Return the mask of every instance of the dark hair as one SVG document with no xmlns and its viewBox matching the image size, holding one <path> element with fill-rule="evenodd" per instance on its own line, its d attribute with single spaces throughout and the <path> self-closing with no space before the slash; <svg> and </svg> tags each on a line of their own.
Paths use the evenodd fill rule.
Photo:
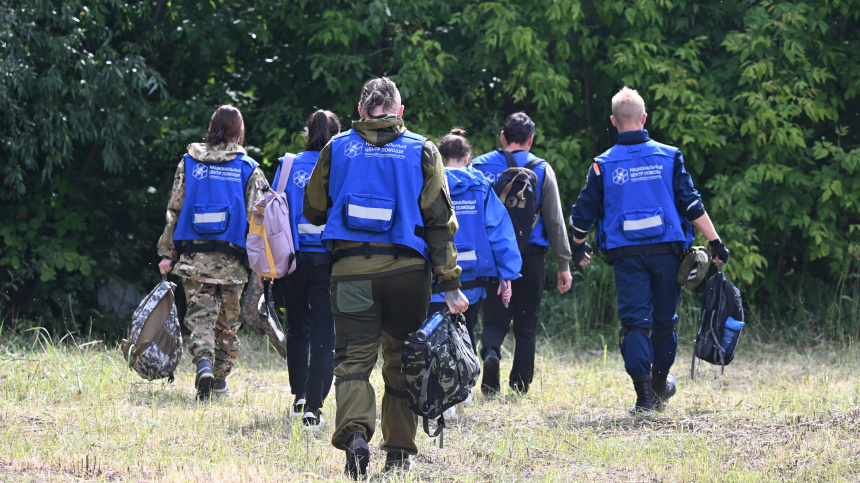
<svg viewBox="0 0 860 483">
<path fill-rule="evenodd" d="M 454 128 L 440 140 L 438 147 L 444 163 L 450 161 L 458 161 L 463 158 L 471 156 L 471 147 L 465 136 L 467 132 L 460 128 Z"/>
<path fill-rule="evenodd" d="M 236 142 L 240 144 L 244 143 L 244 125 L 242 115 L 238 109 L 229 105 L 222 105 L 213 113 L 207 135 L 207 146 L 212 147 L 227 142 Z"/>
<path fill-rule="evenodd" d="M 535 123 L 523 112 L 517 112 L 508 116 L 505 121 L 503 132 L 507 143 L 515 143 L 522 144 L 528 141 L 528 138 L 534 135 L 535 129 Z"/>
<path fill-rule="evenodd" d="M 369 116 L 372 110 L 381 105 L 386 113 L 391 113 L 401 105 L 401 97 L 395 83 L 386 77 L 381 77 L 367 82 L 364 86 L 360 98 L 359 104 Z"/>
<path fill-rule="evenodd" d="M 307 135 L 305 147 L 305 151 L 320 151 L 328 143 L 330 139 L 341 131 L 341 125 L 337 116 L 332 111 L 319 109 L 310 115 L 307 121 Z"/>
</svg>

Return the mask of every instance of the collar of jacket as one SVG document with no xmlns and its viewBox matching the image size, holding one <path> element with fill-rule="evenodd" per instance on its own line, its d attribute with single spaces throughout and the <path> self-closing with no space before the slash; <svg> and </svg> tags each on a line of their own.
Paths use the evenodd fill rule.
<svg viewBox="0 0 860 483">
<path fill-rule="evenodd" d="M 647 130 L 643 129 L 641 130 L 629 131 L 616 134 L 616 144 L 627 145 L 637 144 L 646 142 L 650 140 L 649 135 Z"/>
<path fill-rule="evenodd" d="M 406 130 L 403 120 L 395 115 L 387 114 L 386 115 L 353 121 L 352 128 L 364 139 L 369 143 L 378 146 L 383 146 L 401 136 Z"/>
</svg>

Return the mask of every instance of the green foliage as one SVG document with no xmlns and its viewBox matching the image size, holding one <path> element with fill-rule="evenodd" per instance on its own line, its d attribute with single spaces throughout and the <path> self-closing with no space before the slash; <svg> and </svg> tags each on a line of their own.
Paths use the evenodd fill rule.
<svg viewBox="0 0 860 483">
<path fill-rule="evenodd" d="M 556 0 L 475 2 L 462 0 L 279 2 L 100 2 L 25 0 L 0 3 L 0 109 L 0 144 L 3 154 L 0 224 L 6 247 L 0 257 L 3 318 L 56 319 L 70 315 L 99 318 L 93 292 L 114 275 L 147 291 L 155 280 L 155 249 L 173 171 L 186 143 L 201 140 L 214 107 L 229 102 L 245 114 L 247 149 L 272 176 L 278 155 L 301 148 L 303 123 L 315 107 L 333 109 L 346 125 L 366 79 L 388 74 L 401 86 L 407 127 L 437 140 L 455 125 L 467 129 L 476 155 L 498 147 L 498 134 L 506 115 L 524 109 L 538 124 L 534 152 L 552 162 L 566 206 L 575 202 L 592 157 L 607 148 L 611 96 L 624 84 L 639 90 L 647 102 L 649 131 L 655 139 L 678 146 L 720 234 L 733 253 L 727 270 L 744 292 L 752 313 L 774 320 L 773 325 L 808 326 L 811 314 L 846 314 L 856 305 L 860 222 L 858 86 L 860 77 L 860 0 L 830 0 L 816 4 L 768 1 L 706 3 L 689 0 L 604 1 Z M 593 307 L 548 306 L 548 328 L 580 323 L 577 336 L 607 335 L 614 326 L 614 293 L 607 267 L 598 262 L 587 268 L 573 290 L 598 298 Z M 845 339 L 856 336 L 856 326 L 824 326 L 829 336 Z"/>
</svg>

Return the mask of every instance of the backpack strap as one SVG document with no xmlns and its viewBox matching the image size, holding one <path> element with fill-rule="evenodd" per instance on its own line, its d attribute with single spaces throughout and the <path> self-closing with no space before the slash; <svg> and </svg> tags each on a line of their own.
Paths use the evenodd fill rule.
<svg viewBox="0 0 860 483">
<path fill-rule="evenodd" d="M 292 166 L 294 161 L 295 155 L 290 153 L 286 153 L 283 158 L 281 173 L 276 187 L 275 188 L 276 192 L 280 193 L 284 193 L 290 174 Z"/>
<path fill-rule="evenodd" d="M 514 168 L 518 167 L 518 166 L 511 152 L 503 149 L 498 149 L 497 151 L 501 153 L 505 156 L 509 168 Z"/>
</svg>

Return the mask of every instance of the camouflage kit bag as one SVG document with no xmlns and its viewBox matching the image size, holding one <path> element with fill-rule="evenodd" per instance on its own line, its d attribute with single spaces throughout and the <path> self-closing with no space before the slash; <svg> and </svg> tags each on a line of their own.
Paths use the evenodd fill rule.
<svg viewBox="0 0 860 483">
<path fill-rule="evenodd" d="M 175 303 L 174 291 L 176 284 L 166 281 L 166 275 L 163 279 L 144 299 L 133 313 L 129 339 L 122 340 L 122 352 L 130 367 L 142 377 L 148 380 L 167 378 L 169 383 L 174 380 L 174 372 L 182 356 L 182 338 Z"/>
<path fill-rule="evenodd" d="M 446 314 L 434 332 L 425 335 L 421 330 L 411 333 L 405 341 L 402 357 L 403 371 L 406 377 L 406 398 L 412 411 L 422 417 L 425 432 L 432 437 L 440 435 L 445 425 L 443 413 L 447 409 L 465 400 L 476 383 L 480 373 L 480 363 L 469 342 L 463 316 Z M 435 434 L 430 433 L 428 420 L 438 418 Z"/>
</svg>

